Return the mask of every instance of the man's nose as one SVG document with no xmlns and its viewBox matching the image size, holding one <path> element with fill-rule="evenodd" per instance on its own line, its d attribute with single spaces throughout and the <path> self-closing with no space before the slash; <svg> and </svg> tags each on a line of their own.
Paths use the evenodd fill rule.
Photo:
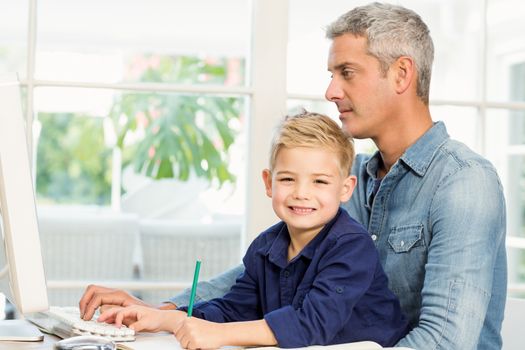
<svg viewBox="0 0 525 350">
<path fill-rule="evenodd" d="M 344 94 L 343 90 L 338 80 L 334 78 L 332 78 L 329 84 L 325 93 L 325 98 L 329 101 L 330 101 L 334 102 L 342 99 Z"/>
</svg>

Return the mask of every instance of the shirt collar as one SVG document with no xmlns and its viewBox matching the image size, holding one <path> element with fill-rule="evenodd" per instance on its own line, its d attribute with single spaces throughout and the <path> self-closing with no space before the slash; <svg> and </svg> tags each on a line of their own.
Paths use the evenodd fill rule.
<svg viewBox="0 0 525 350">
<path fill-rule="evenodd" d="M 446 128 L 443 122 L 440 121 L 435 123 L 432 127 L 411 146 L 407 149 L 400 159 L 406 164 L 415 172 L 420 176 L 424 176 L 434 156 L 438 150 L 449 138 Z"/>
<path fill-rule="evenodd" d="M 268 257 L 270 261 L 281 268 L 285 268 L 289 264 L 288 259 L 288 247 L 290 243 L 290 236 L 286 224 L 283 224 L 274 241 L 260 249 L 259 252 Z M 334 218 L 329 221 L 323 228 L 301 251 L 296 257 L 289 262 L 297 261 L 301 256 L 310 260 L 313 258 L 316 249 L 324 238 L 328 233 L 341 214 L 342 210 L 340 207 Z"/>
<path fill-rule="evenodd" d="M 405 164 L 411 168 L 414 172 L 420 176 L 424 176 L 435 154 L 445 141 L 446 142 L 449 138 L 444 122 L 438 121 L 412 145 L 408 148 L 400 158 Z M 367 162 L 366 169 L 369 176 L 375 179 L 379 165 L 381 164 L 380 154 L 378 150 Z"/>
</svg>

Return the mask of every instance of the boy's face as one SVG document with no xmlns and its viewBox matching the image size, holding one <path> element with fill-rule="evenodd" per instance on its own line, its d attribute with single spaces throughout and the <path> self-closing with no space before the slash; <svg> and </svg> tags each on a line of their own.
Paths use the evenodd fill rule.
<svg viewBox="0 0 525 350">
<path fill-rule="evenodd" d="M 349 200 L 356 183 L 356 176 L 345 177 L 341 175 L 341 169 L 337 158 L 330 150 L 305 147 L 296 147 L 294 148 L 282 148 L 277 155 L 273 172 L 267 169 L 263 171 L 263 178 L 268 196 L 272 198 L 272 206 L 277 216 L 287 224 L 290 234 L 295 235 L 319 232 L 325 224 L 334 217 L 341 203 Z"/>
</svg>

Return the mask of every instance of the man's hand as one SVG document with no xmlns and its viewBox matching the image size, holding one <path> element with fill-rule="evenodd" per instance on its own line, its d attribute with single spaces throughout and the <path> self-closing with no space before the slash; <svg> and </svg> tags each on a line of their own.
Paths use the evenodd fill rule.
<svg viewBox="0 0 525 350">
<path fill-rule="evenodd" d="M 104 312 L 99 316 L 98 321 L 102 322 L 113 323 L 119 328 L 123 323 L 137 332 L 143 331 L 148 332 L 155 332 L 166 331 L 173 332 L 183 320 L 187 318 L 186 313 L 175 310 L 160 310 L 150 307 L 135 305 L 131 306 L 125 307 L 114 307 Z"/>
<path fill-rule="evenodd" d="M 185 317 L 182 321 L 178 323 L 178 326 L 174 333 L 182 348 L 187 349 L 213 349 L 218 348 L 224 345 L 228 345 L 226 337 L 229 334 L 223 329 L 225 324 L 212 322 L 193 317 Z"/>
<path fill-rule="evenodd" d="M 108 288 L 95 285 L 89 285 L 80 300 L 79 305 L 80 315 L 83 320 L 91 320 L 97 308 L 101 307 L 101 313 L 116 306 L 124 307 L 134 305 L 139 305 L 151 307 L 151 306 L 122 290 Z"/>
</svg>

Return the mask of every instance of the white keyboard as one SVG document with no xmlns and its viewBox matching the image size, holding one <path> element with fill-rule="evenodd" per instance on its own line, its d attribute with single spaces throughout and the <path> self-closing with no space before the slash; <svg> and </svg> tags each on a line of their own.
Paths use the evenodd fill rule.
<svg viewBox="0 0 525 350">
<path fill-rule="evenodd" d="M 86 321 L 81 319 L 78 307 L 50 307 L 49 311 L 36 313 L 26 318 L 30 321 L 34 323 L 45 332 L 54 334 L 62 338 L 78 335 L 95 335 L 105 337 L 117 342 L 130 341 L 135 341 L 135 334 L 134 330 L 130 329 L 123 325 L 120 329 L 114 325 L 102 322 L 98 322 L 94 319 L 98 316 L 94 316 L 92 320 Z"/>
</svg>

